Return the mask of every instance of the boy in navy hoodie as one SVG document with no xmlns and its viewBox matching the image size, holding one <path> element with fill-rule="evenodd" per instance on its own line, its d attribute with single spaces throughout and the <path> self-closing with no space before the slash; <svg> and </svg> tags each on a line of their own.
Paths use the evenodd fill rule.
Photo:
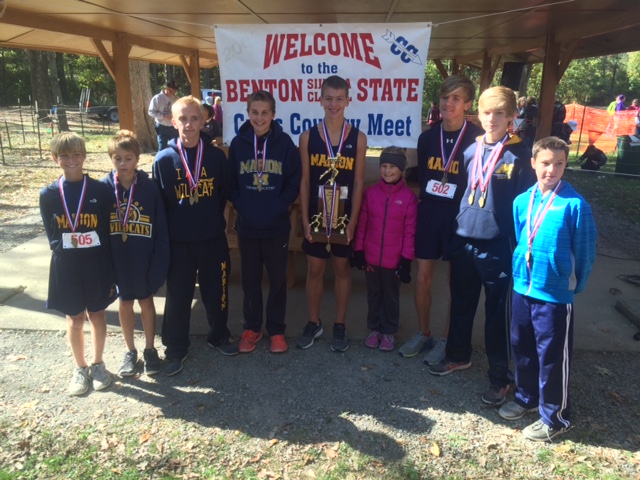
<svg viewBox="0 0 640 480">
<path fill-rule="evenodd" d="M 468 178 L 466 189 L 462 197 L 456 232 L 451 247 L 451 298 L 450 325 L 444 361 L 430 367 L 429 373 L 439 376 L 469 368 L 471 364 L 471 340 L 473 324 L 481 289 L 485 290 L 485 346 L 489 364 L 489 387 L 482 396 L 482 401 L 489 405 L 502 405 L 513 377 L 509 369 L 509 338 L 507 313 L 508 299 L 511 287 L 511 258 L 514 242 L 513 216 L 511 211 L 513 200 L 533 184 L 535 179 L 530 163 L 530 151 L 518 136 L 508 134 L 509 124 L 516 115 L 516 97 L 511 89 L 500 86 L 485 90 L 479 98 L 479 119 L 486 133 L 465 151 L 464 160 Z"/>
<path fill-rule="evenodd" d="M 188 353 L 191 305 L 197 279 L 210 328 L 207 338 L 208 344 L 226 355 L 237 354 L 237 346 L 229 343 L 230 332 L 227 327 L 228 313 L 228 279 L 230 271 L 230 263 L 224 214 L 230 182 L 230 171 L 226 157 L 220 149 L 211 145 L 206 137 L 200 131 L 204 124 L 204 116 L 201 102 L 192 96 L 185 96 L 175 102 L 172 108 L 172 121 L 179 134 L 178 138 L 170 141 L 168 147 L 157 154 L 153 166 L 154 181 L 159 185 L 166 209 L 170 241 L 170 258 L 162 334 L 166 359 L 165 374 L 171 376 L 180 372 Z"/>
<path fill-rule="evenodd" d="M 126 348 L 123 364 L 118 373 L 121 377 L 135 375 L 138 356 L 134 341 L 134 328 L 135 324 L 134 303 L 136 298 L 140 307 L 142 324 L 145 335 L 145 348 L 143 353 L 145 374 L 150 375 L 158 373 L 162 366 L 154 346 L 156 323 L 156 313 L 153 296 L 164 283 L 169 263 L 169 242 L 165 212 L 157 185 L 151 180 L 146 172 L 137 169 L 141 148 L 134 132 L 123 130 L 109 140 L 108 151 L 115 169 L 103 181 L 108 185 L 113 193 L 110 227 L 110 245 L 119 293 L 119 318 Z"/>
<path fill-rule="evenodd" d="M 240 255 L 245 329 L 239 345 L 239 351 L 244 354 L 253 351 L 262 336 L 263 299 L 262 290 L 263 266 L 268 274 L 270 287 L 266 307 L 266 329 L 270 339 L 272 353 L 284 353 L 288 347 L 285 339 L 286 279 L 290 225 L 289 208 L 298 197 L 301 174 L 300 156 L 294 143 L 275 120 L 276 104 L 274 97 L 268 91 L 256 91 L 248 98 L 247 109 L 249 119 L 240 128 L 237 136 L 232 140 L 229 151 L 229 158 L 234 170 L 234 185 L 230 198 L 237 212 L 236 228 Z"/>
</svg>

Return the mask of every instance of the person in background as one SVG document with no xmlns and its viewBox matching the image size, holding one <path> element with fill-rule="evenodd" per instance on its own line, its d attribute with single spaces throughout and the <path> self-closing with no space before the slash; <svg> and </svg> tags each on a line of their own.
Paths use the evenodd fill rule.
<svg viewBox="0 0 640 480">
<path fill-rule="evenodd" d="M 201 131 L 206 135 L 212 145 L 215 145 L 215 141 L 222 133 L 221 129 L 217 122 L 213 118 L 214 114 L 214 110 L 212 106 L 206 103 L 202 105 L 204 110 L 204 125 Z"/>
<path fill-rule="evenodd" d="M 428 127 L 432 127 L 438 123 L 438 122 L 441 118 L 441 113 L 439 108 L 437 107 L 436 102 L 432 102 L 431 105 L 428 115 Z"/>
<path fill-rule="evenodd" d="M 371 332 L 365 342 L 365 346 L 387 352 L 395 349 L 395 335 L 398 331 L 400 306 L 399 297 L 400 282 L 408 284 L 411 280 L 411 262 L 414 257 L 414 242 L 417 212 L 417 197 L 406 185 L 402 177 L 406 160 L 404 150 L 398 147 L 387 147 L 382 152 L 380 158 L 380 181 L 367 189 L 364 193 L 354 244 L 354 256 L 357 269 L 365 270 L 368 303 L 367 326 Z"/>
<path fill-rule="evenodd" d="M 177 138 L 178 134 L 171 121 L 172 117 L 171 108 L 173 104 L 177 99 L 176 94 L 178 88 L 174 80 L 167 82 L 162 91 L 153 97 L 149 105 L 148 112 L 149 116 L 154 117 L 158 144 L 158 151 L 165 149 L 171 139 Z"/>
<path fill-rule="evenodd" d="M 530 412 L 539 412 L 541 418 L 523 430 L 524 437 L 532 441 L 547 442 L 571 429 L 569 388 L 574 324 L 574 296 L 585 289 L 596 255 L 596 227 L 590 206 L 569 184 L 561 180 L 567 165 L 569 147 L 557 137 L 547 137 L 535 143 L 531 162 L 538 180 L 535 185 L 514 200 L 513 209 L 517 245 L 513 254 L 513 292 L 510 336 L 515 369 L 515 398 L 500 408 L 499 415 L 507 420 L 517 420 Z"/>
<path fill-rule="evenodd" d="M 566 117 L 566 108 L 563 103 L 559 99 L 558 95 L 556 92 L 552 116 L 551 136 L 562 137 L 564 134 L 564 124 Z"/>
<path fill-rule="evenodd" d="M 532 96 L 527 99 L 527 103 L 523 111 L 518 117 L 524 119 L 522 126 L 521 124 L 522 138 L 525 145 L 530 149 L 531 149 L 535 139 L 537 129 L 538 113 L 537 101 L 535 97 Z"/>
<path fill-rule="evenodd" d="M 213 108 L 214 112 L 213 119 L 217 122 L 218 126 L 219 124 L 221 135 L 223 131 L 223 113 L 222 100 L 220 96 L 216 96 L 214 100 Z"/>
</svg>

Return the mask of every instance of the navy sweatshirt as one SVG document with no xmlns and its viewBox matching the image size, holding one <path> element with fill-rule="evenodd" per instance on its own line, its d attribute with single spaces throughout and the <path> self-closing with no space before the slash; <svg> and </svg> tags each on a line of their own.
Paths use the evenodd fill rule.
<svg viewBox="0 0 640 480">
<path fill-rule="evenodd" d="M 230 169 L 224 153 L 218 148 L 209 144 L 207 137 L 201 134 L 204 145 L 203 158 L 197 190 L 198 201 L 193 204 L 190 200 L 190 190 L 186 174 L 177 148 L 176 139 L 171 140 L 168 147 L 157 154 L 153 166 L 154 181 L 158 184 L 166 209 L 170 240 L 177 242 L 195 242 L 211 240 L 225 234 L 226 224 L 224 213 L 230 185 Z M 193 173 L 197 147 L 187 149 L 189 170 Z"/>
<path fill-rule="evenodd" d="M 258 142 L 258 158 L 262 162 L 264 145 L 266 142 L 266 154 L 264 166 L 260 168 L 256 159 L 254 143 L 254 130 L 248 120 L 240 127 L 238 135 L 232 140 L 229 151 L 229 158 L 234 170 L 234 180 L 230 198 L 237 212 L 237 219 L 235 227 L 239 235 L 251 238 L 266 238 L 288 233 L 291 227 L 289 217 L 289 207 L 298 197 L 301 178 L 301 163 L 298 149 L 279 124 L 272 120 L 269 133 Z"/>
</svg>

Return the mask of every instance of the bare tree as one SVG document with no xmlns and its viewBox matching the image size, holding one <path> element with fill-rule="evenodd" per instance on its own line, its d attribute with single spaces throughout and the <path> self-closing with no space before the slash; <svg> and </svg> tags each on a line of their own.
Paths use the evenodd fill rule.
<svg viewBox="0 0 640 480">
<path fill-rule="evenodd" d="M 157 142 L 153 120 L 148 114 L 148 107 L 153 94 L 151 89 L 149 63 L 138 61 L 130 61 L 129 64 L 131 85 L 132 101 L 135 130 L 143 151 L 157 151 Z"/>
<path fill-rule="evenodd" d="M 30 75 L 32 95 L 33 100 L 38 103 L 38 110 L 37 114 L 39 119 L 47 117 L 49 113 L 49 109 L 52 104 L 50 89 L 48 78 L 48 60 L 45 52 L 33 50 L 29 50 Z"/>
<path fill-rule="evenodd" d="M 48 62 L 49 78 L 52 95 L 54 97 L 57 108 L 57 116 L 59 124 L 59 131 L 68 131 L 70 130 L 66 113 L 64 106 L 64 99 L 62 98 L 59 79 L 58 70 L 56 59 L 56 54 L 52 52 L 47 52 L 46 54 Z"/>
</svg>

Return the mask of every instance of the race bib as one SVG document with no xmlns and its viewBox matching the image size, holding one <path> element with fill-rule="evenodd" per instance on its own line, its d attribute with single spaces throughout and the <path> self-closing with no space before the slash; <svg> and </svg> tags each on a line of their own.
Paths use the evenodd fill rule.
<svg viewBox="0 0 640 480">
<path fill-rule="evenodd" d="M 457 186 L 458 185 L 449 183 L 444 184 L 438 181 L 432 179 L 428 183 L 426 189 L 426 193 L 437 196 L 452 199 L 454 196 Z"/>
<path fill-rule="evenodd" d="M 91 232 L 77 233 L 71 233 L 67 232 L 62 234 L 63 249 L 90 248 L 100 246 L 100 240 L 96 231 L 89 231 Z"/>
</svg>

